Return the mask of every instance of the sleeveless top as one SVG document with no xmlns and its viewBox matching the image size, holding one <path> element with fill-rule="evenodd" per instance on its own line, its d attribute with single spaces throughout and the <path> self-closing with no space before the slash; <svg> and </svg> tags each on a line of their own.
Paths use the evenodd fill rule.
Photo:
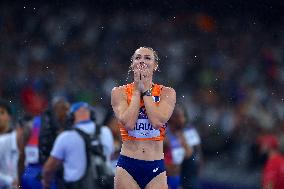
<svg viewBox="0 0 284 189">
<path fill-rule="evenodd" d="M 158 129 L 154 129 L 148 118 L 143 99 L 141 99 L 139 113 L 137 121 L 133 130 L 127 130 L 120 122 L 119 125 L 122 141 L 131 140 L 145 141 L 149 140 L 156 141 L 162 141 L 164 138 L 167 125 L 167 123 Z M 161 91 L 163 87 L 162 85 L 154 84 L 152 88 L 152 98 L 156 105 L 158 105 L 160 101 L 160 99 Z M 126 94 L 127 96 L 127 101 L 128 105 L 130 104 L 134 87 L 134 83 L 132 83 L 123 86 Z"/>
</svg>

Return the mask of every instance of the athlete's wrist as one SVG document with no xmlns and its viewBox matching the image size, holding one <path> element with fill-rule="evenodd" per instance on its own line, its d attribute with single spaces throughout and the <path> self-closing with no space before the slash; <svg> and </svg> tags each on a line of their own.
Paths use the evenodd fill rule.
<svg viewBox="0 0 284 189">
<path fill-rule="evenodd" d="M 133 93 L 133 95 L 138 96 L 142 95 L 140 94 L 142 93 L 138 90 L 134 90 Z"/>
<path fill-rule="evenodd" d="M 151 88 L 147 90 L 146 90 L 143 92 L 141 94 L 142 97 L 147 96 L 152 96 L 152 88 Z"/>
</svg>

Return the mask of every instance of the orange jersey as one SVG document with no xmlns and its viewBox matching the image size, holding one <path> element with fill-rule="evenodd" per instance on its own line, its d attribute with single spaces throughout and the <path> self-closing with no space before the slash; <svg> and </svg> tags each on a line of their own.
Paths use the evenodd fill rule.
<svg viewBox="0 0 284 189">
<path fill-rule="evenodd" d="M 124 126 L 121 124 L 119 124 L 121 135 L 123 141 L 130 140 L 135 140 L 144 141 L 148 140 L 161 141 L 164 139 L 166 127 L 167 123 L 162 127 L 158 129 L 154 129 L 148 118 L 144 104 L 144 103 L 143 99 L 141 99 L 139 112 L 138 119 L 133 130 L 126 130 Z M 152 97 L 154 102 L 158 105 L 160 101 L 160 97 L 161 91 L 163 86 L 161 85 L 154 84 L 152 90 Z M 130 104 L 132 96 L 133 89 L 134 87 L 134 83 L 132 83 L 124 86 L 125 91 L 127 96 L 127 103 Z"/>
</svg>

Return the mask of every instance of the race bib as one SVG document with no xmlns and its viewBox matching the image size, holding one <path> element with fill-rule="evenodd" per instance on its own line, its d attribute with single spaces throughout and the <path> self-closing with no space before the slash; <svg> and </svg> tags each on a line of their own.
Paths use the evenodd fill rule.
<svg viewBox="0 0 284 189">
<path fill-rule="evenodd" d="M 134 130 L 128 131 L 128 135 L 137 138 L 152 138 L 160 136 L 160 130 L 155 130 L 151 124 L 148 119 L 138 119 L 135 125 Z"/>
<path fill-rule="evenodd" d="M 172 151 L 172 157 L 173 163 L 177 165 L 181 164 L 183 160 L 185 155 L 185 151 L 183 147 L 176 147 L 178 148 L 173 148 Z"/>
<path fill-rule="evenodd" d="M 30 164 L 34 164 L 39 162 L 39 150 L 37 146 L 26 146 L 25 149 L 26 163 Z"/>
</svg>

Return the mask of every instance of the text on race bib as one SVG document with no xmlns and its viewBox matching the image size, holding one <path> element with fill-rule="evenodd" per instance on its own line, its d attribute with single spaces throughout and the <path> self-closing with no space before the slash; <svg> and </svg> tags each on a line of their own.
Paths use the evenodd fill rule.
<svg viewBox="0 0 284 189">
<path fill-rule="evenodd" d="M 160 130 L 155 130 L 151 124 L 148 119 L 138 119 L 135 125 L 134 130 L 128 131 L 128 135 L 137 138 L 151 138 L 160 136 Z"/>
</svg>

